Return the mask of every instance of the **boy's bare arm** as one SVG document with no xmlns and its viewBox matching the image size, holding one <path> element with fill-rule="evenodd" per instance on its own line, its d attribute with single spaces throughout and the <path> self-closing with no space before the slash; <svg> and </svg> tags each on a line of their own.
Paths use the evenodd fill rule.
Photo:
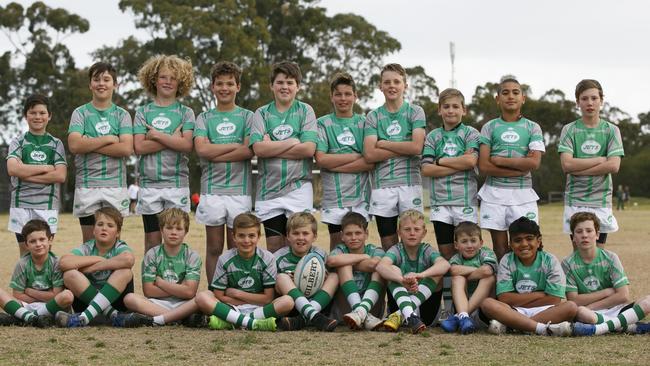
<svg viewBox="0 0 650 366">
<path fill-rule="evenodd" d="M 194 138 L 194 148 L 196 152 L 197 156 L 209 160 L 211 160 L 218 156 L 229 153 L 237 149 L 241 145 L 237 143 L 220 144 L 216 144 L 211 143 L 207 137 L 203 136 L 198 136 Z"/>
<path fill-rule="evenodd" d="M 401 156 L 411 156 L 420 155 L 422 151 L 426 134 L 424 128 L 417 128 L 413 130 L 412 135 L 411 141 L 406 141 L 398 142 L 394 141 L 384 140 L 377 141 L 376 146 L 379 148 L 385 149 L 393 152 Z"/>
<path fill-rule="evenodd" d="M 305 141 L 307 142 L 302 142 L 293 146 L 288 150 L 278 155 L 278 157 L 286 159 L 291 159 L 296 160 L 309 158 L 313 157 L 316 150 L 316 143 L 309 141 Z"/>
<path fill-rule="evenodd" d="M 538 169 L 541 162 L 542 152 L 535 150 L 531 150 L 526 157 L 514 157 L 510 158 L 506 157 L 494 156 L 490 158 L 491 162 L 496 165 L 503 168 L 515 169 L 524 172 L 529 172 Z"/>
<path fill-rule="evenodd" d="M 56 166 L 50 165 L 39 165 L 25 164 L 23 163 L 15 157 L 11 157 L 7 159 L 7 169 L 9 176 L 14 176 L 22 180 L 25 180 L 30 177 L 45 174 L 50 172 L 54 170 Z"/>
<path fill-rule="evenodd" d="M 65 271 L 74 269 L 79 270 L 105 260 L 103 257 L 97 256 L 80 256 L 72 254 L 65 254 L 60 258 L 59 265 L 61 271 L 65 272 Z"/>
<path fill-rule="evenodd" d="M 132 253 L 128 252 L 123 252 L 116 256 L 96 263 L 81 270 L 85 273 L 91 273 L 102 270 L 111 270 L 126 269 L 130 269 L 134 266 L 135 259 Z"/>
<path fill-rule="evenodd" d="M 263 293 L 256 294 L 233 288 L 226 288 L 225 295 L 230 297 L 241 301 L 248 304 L 252 304 L 260 306 L 263 306 L 272 302 L 274 295 L 274 288 L 265 288 Z"/>
<path fill-rule="evenodd" d="M 334 171 L 337 168 L 353 162 L 360 158 L 363 158 L 361 154 L 354 153 L 340 154 L 330 154 L 320 151 L 315 151 L 315 159 L 316 163 L 319 167 Z"/>
<path fill-rule="evenodd" d="M 449 271 L 450 265 L 448 261 L 442 257 L 438 257 L 432 266 L 423 271 L 418 274 L 416 274 L 418 279 L 430 277 L 437 277 L 442 276 Z"/>
<path fill-rule="evenodd" d="M 633 301 L 630 294 L 628 285 L 614 289 L 615 293 L 609 296 L 585 306 L 593 310 L 604 309 L 612 307 L 617 305 L 630 303 Z"/>
<path fill-rule="evenodd" d="M 460 171 L 470 170 L 475 168 L 478 162 L 478 156 L 472 152 L 474 150 L 469 150 L 464 154 L 460 156 L 454 157 L 445 157 L 438 159 L 438 165 L 446 167 Z"/>
<path fill-rule="evenodd" d="M 240 145 L 238 148 L 231 152 L 218 156 L 210 161 L 217 162 L 230 162 L 250 160 L 254 155 L 254 154 L 250 147 L 246 144 L 244 145 Z"/>
<path fill-rule="evenodd" d="M 139 155 L 143 155 L 155 153 L 161 151 L 165 149 L 164 145 L 156 141 L 152 140 L 148 140 L 144 134 L 135 134 L 133 138 L 134 140 L 134 150 L 135 154 Z"/>
<path fill-rule="evenodd" d="M 289 150 L 291 147 L 300 143 L 298 139 L 294 138 L 290 138 L 285 140 L 279 141 L 271 141 L 267 134 L 265 135 L 264 140 L 259 142 L 257 142 L 252 145 L 255 155 L 261 158 L 270 158 L 277 157 L 281 154 Z"/>
<path fill-rule="evenodd" d="M 150 140 L 161 144 L 166 148 L 179 152 L 188 153 L 192 151 L 193 145 L 193 130 L 179 131 L 182 126 L 179 126 L 173 134 L 168 134 L 157 130 L 153 127 L 145 124 L 148 130 L 146 136 L 146 140 Z"/>
<path fill-rule="evenodd" d="M 421 175 L 428 177 L 442 177 L 449 176 L 460 171 L 455 169 L 444 166 L 436 165 L 432 163 L 426 163 L 421 165 Z"/>
<path fill-rule="evenodd" d="M 591 168 L 596 166 L 608 160 L 606 157 L 580 158 L 574 158 L 572 154 L 567 152 L 562 152 L 560 155 L 560 160 L 562 169 L 564 173 L 571 174 Z"/>
<path fill-rule="evenodd" d="M 68 135 L 68 147 L 70 152 L 74 154 L 84 154 L 92 152 L 97 152 L 97 150 L 108 145 L 115 144 L 120 142 L 120 137 L 112 135 L 108 135 L 94 138 L 85 136 L 78 132 L 73 132 Z"/>
<path fill-rule="evenodd" d="M 354 161 L 331 170 L 342 173 L 352 173 L 365 172 L 374 169 L 375 165 L 374 163 L 368 163 L 362 155 Z"/>
<path fill-rule="evenodd" d="M 404 278 L 401 271 L 397 266 L 393 265 L 392 260 L 388 257 L 384 257 L 379 263 L 376 267 L 376 272 L 378 272 L 382 278 L 388 281 L 396 282 L 401 284 L 403 282 Z"/>
<path fill-rule="evenodd" d="M 126 157 L 133 155 L 134 151 L 133 140 L 133 135 L 129 134 L 120 134 L 119 137 L 119 142 L 104 146 L 94 152 L 117 158 Z"/>
<path fill-rule="evenodd" d="M 144 282 L 142 286 L 143 292 L 144 295 L 149 298 L 162 298 L 172 296 L 172 295 L 164 290 L 158 286 L 153 282 Z"/>
<path fill-rule="evenodd" d="M 474 280 L 478 280 L 495 275 L 492 267 L 486 264 L 484 264 L 477 268 L 471 273 L 467 276 L 467 280 L 471 281 Z"/>
<path fill-rule="evenodd" d="M 213 290 L 213 292 L 218 301 L 231 305 L 237 306 L 238 305 L 246 304 L 246 302 L 240 300 L 226 295 L 224 290 Z"/>
<path fill-rule="evenodd" d="M 494 164 L 491 160 L 490 154 L 491 150 L 489 146 L 485 145 L 481 145 L 480 147 L 478 164 L 480 172 L 483 175 L 489 176 L 506 177 L 518 177 L 523 175 L 523 172 L 518 170 L 500 167 Z"/>
<path fill-rule="evenodd" d="M 58 164 L 54 166 L 54 170 L 43 174 L 31 176 L 24 179 L 25 181 L 35 183 L 43 184 L 64 183 L 66 179 L 67 175 L 67 165 L 63 164 Z"/>
<path fill-rule="evenodd" d="M 355 265 L 353 265 L 353 270 L 358 271 L 369 273 L 372 273 L 376 271 L 377 266 L 381 260 L 381 258 L 379 257 L 370 257 L 372 258 L 365 259 Z"/>
<path fill-rule="evenodd" d="M 399 156 L 400 155 L 389 150 L 377 147 L 377 136 L 371 135 L 364 138 L 364 151 L 363 155 L 366 162 L 371 163 L 375 163 L 383 161 Z"/>
<path fill-rule="evenodd" d="M 371 258 L 366 254 L 362 254 L 342 253 L 344 254 L 332 255 L 328 256 L 326 265 L 329 267 L 339 267 L 351 265 L 356 265 L 362 261 Z"/>
<path fill-rule="evenodd" d="M 198 281 L 194 280 L 186 280 L 179 284 L 169 282 L 158 276 L 155 281 L 155 285 L 171 295 L 181 299 L 190 299 L 195 298 L 198 286 Z"/>
<path fill-rule="evenodd" d="M 478 268 L 469 266 L 454 264 L 455 265 L 450 265 L 450 269 L 449 271 L 450 275 L 455 276 L 461 276 L 466 277 L 473 273 Z"/>
<path fill-rule="evenodd" d="M 32 303 L 38 301 L 38 300 L 32 297 L 21 291 L 15 290 L 15 288 L 12 292 L 12 296 L 16 299 L 23 302 L 28 303 Z"/>
<path fill-rule="evenodd" d="M 503 293 L 497 296 L 498 300 L 512 306 L 523 307 L 533 307 L 559 304 L 562 300 L 557 297 L 549 295 L 541 291 L 536 291 L 529 293 L 523 293 L 509 292 Z"/>
<path fill-rule="evenodd" d="M 56 293 L 55 293 L 54 289 L 46 290 L 44 291 L 38 290 L 31 288 L 25 288 L 24 294 L 34 299 L 39 302 L 46 302 L 50 300 L 55 297 Z"/>
<path fill-rule="evenodd" d="M 579 171 L 572 173 L 575 175 L 596 176 L 610 174 L 614 173 L 618 173 L 620 166 L 621 159 L 619 156 L 610 157 L 604 162 L 591 168 L 585 170 Z"/>
</svg>

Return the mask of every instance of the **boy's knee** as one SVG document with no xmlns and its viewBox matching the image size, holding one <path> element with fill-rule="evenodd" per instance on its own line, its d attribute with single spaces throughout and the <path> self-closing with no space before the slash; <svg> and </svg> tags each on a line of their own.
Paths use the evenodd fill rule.
<svg viewBox="0 0 650 366">
<path fill-rule="evenodd" d="M 571 317 L 575 317 L 576 313 L 577 314 L 579 306 L 574 302 L 569 300 L 564 303 L 566 310 Z"/>
<path fill-rule="evenodd" d="M 197 293 L 197 294 L 194 300 L 197 305 L 202 312 L 207 313 L 211 312 L 212 310 L 213 309 L 209 309 L 212 303 L 215 299 L 214 295 L 211 291 L 207 290 Z"/>
<path fill-rule="evenodd" d="M 118 269 L 113 271 L 110 276 L 109 278 L 109 282 L 116 280 L 120 282 L 125 284 L 132 280 L 133 278 L 133 273 L 131 269 L 125 268 L 121 268 L 123 269 Z"/>
<path fill-rule="evenodd" d="M 276 300 L 276 312 L 282 313 L 286 313 L 290 312 L 293 308 L 294 307 L 294 303 L 293 299 L 289 296 L 287 295 L 283 295 Z"/>
<path fill-rule="evenodd" d="M 650 312 L 650 295 L 647 295 L 640 300 L 637 303 L 642 309 L 646 314 Z"/>
<path fill-rule="evenodd" d="M 70 290 L 66 289 L 59 293 L 58 296 L 59 300 L 58 302 L 60 306 L 64 308 L 69 306 L 73 303 L 74 299 L 74 295 L 73 294 Z"/>
<path fill-rule="evenodd" d="M 82 277 L 86 278 L 85 277 L 81 272 L 76 269 L 73 269 L 63 272 L 63 278 L 64 284 L 69 288 L 68 284 L 77 280 L 81 278 Z"/>
</svg>

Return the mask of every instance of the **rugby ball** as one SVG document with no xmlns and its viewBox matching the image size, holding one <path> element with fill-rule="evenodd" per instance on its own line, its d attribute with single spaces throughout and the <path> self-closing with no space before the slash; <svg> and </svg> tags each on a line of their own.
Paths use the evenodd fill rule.
<svg viewBox="0 0 650 366">
<path fill-rule="evenodd" d="M 309 253 L 302 258 L 297 264 L 294 273 L 294 282 L 297 288 L 307 297 L 313 296 L 322 286 L 325 278 L 326 272 L 325 264 L 321 256 L 315 253 Z"/>
</svg>

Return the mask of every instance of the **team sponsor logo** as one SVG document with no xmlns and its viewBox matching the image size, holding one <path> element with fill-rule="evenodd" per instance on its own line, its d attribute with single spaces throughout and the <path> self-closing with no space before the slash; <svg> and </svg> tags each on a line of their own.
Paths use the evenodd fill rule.
<svg viewBox="0 0 650 366">
<path fill-rule="evenodd" d="M 111 128 L 110 123 L 105 119 L 107 118 L 102 117 L 100 121 L 95 125 L 95 129 L 98 134 L 103 135 L 110 133 Z"/>
<path fill-rule="evenodd" d="M 535 219 L 537 215 L 533 212 L 527 212 L 525 215 L 527 219 L 533 220 Z"/>
<path fill-rule="evenodd" d="M 123 207 L 127 207 L 129 204 L 129 199 L 125 199 L 121 201 L 121 206 Z"/>
<path fill-rule="evenodd" d="M 252 277 L 248 276 L 241 278 L 238 282 L 238 286 L 243 289 L 249 288 L 253 286 L 255 282 L 255 281 Z"/>
<path fill-rule="evenodd" d="M 386 131 L 387 135 L 392 136 L 398 135 L 400 134 L 402 129 L 400 125 L 398 120 L 393 120 L 390 125 L 386 128 Z"/>
<path fill-rule="evenodd" d="M 435 212 L 440 212 L 440 207 L 436 206 L 435 206 L 431 209 Z"/>
<path fill-rule="evenodd" d="M 611 223 L 613 219 L 613 216 L 611 215 L 609 215 L 606 220 L 608 223 Z"/>
<path fill-rule="evenodd" d="M 534 291 L 537 287 L 537 283 L 535 281 L 528 279 L 523 279 L 525 280 L 520 280 L 516 283 L 515 287 L 518 293 L 530 293 Z"/>
<path fill-rule="evenodd" d="M 187 197 L 183 197 L 180 199 L 180 203 L 184 205 L 187 204 L 188 200 L 188 198 Z"/>
<path fill-rule="evenodd" d="M 448 156 L 456 156 L 458 152 L 458 145 L 451 141 L 446 141 L 444 146 L 443 147 L 443 153 L 447 155 Z"/>
<path fill-rule="evenodd" d="M 600 151 L 601 147 L 601 146 L 597 141 L 593 140 L 586 140 L 580 147 L 581 151 L 585 154 L 592 155 L 596 154 Z"/>
<path fill-rule="evenodd" d="M 500 137 L 500 138 L 503 142 L 510 143 L 514 143 L 520 140 L 520 136 L 514 129 L 510 128 L 508 128 L 508 130 L 502 133 Z"/>
<path fill-rule="evenodd" d="M 473 213 L 474 211 L 475 210 L 471 207 L 467 207 L 463 208 L 462 212 L 467 215 Z"/>
<path fill-rule="evenodd" d="M 419 198 L 414 198 L 412 201 L 413 204 L 417 206 L 421 205 L 422 204 L 422 200 Z"/>
<path fill-rule="evenodd" d="M 54 225 L 52 224 L 56 224 L 58 221 L 59 220 L 55 217 L 51 217 L 48 219 L 48 223 Z"/>
<path fill-rule="evenodd" d="M 285 140 L 291 137 L 294 131 L 293 127 L 289 125 L 283 124 L 282 124 L 273 129 L 272 133 L 275 138 L 280 141 Z"/>
<path fill-rule="evenodd" d="M 37 290 L 47 290 L 51 287 L 46 283 L 44 282 L 39 279 L 36 279 L 32 282 L 31 287 Z"/>
<path fill-rule="evenodd" d="M 481 216 L 481 218 L 487 220 L 491 218 L 492 217 L 488 214 L 485 214 Z"/>
<path fill-rule="evenodd" d="M 347 146 L 351 146 L 355 144 L 356 142 L 354 135 L 350 132 L 348 128 L 345 128 L 343 132 L 337 136 L 337 140 L 339 144 Z"/>
<path fill-rule="evenodd" d="M 172 121 L 167 117 L 165 115 L 161 113 L 160 115 L 156 117 L 151 121 L 151 125 L 156 128 L 156 129 L 163 130 L 167 128 L 171 125 Z"/>
<path fill-rule="evenodd" d="M 30 153 L 30 158 L 35 161 L 40 162 L 41 162 L 45 161 L 47 157 L 45 153 L 43 151 L 37 150 L 35 150 Z"/>
<path fill-rule="evenodd" d="M 236 131 L 236 125 L 231 122 L 229 122 L 227 118 L 224 118 L 223 122 L 217 125 L 216 128 L 216 132 L 222 135 L 226 136 L 230 135 Z"/>
<path fill-rule="evenodd" d="M 179 278 L 177 274 L 171 269 L 166 269 L 163 273 L 163 274 L 162 278 L 168 282 L 173 283 L 178 283 Z"/>
<path fill-rule="evenodd" d="M 587 277 L 583 279 L 583 283 L 589 290 L 594 291 L 598 290 L 600 287 L 600 283 L 597 277 L 593 276 L 587 276 Z"/>
</svg>

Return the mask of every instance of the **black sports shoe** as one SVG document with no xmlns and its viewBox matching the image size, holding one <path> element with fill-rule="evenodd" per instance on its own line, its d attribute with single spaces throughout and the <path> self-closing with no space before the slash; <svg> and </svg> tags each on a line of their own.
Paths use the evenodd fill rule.
<svg viewBox="0 0 650 366">
<path fill-rule="evenodd" d="M 182 321 L 182 324 L 187 327 L 196 328 L 206 328 L 208 324 L 208 316 L 205 315 L 201 313 L 193 313 Z"/>
<path fill-rule="evenodd" d="M 152 317 L 137 313 L 118 313 L 112 317 L 112 326 L 117 327 L 131 328 L 143 326 L 153 326 L 153 319 Z"/>
<path fill-rule="evenodd" d="M 411 315 L 407 320 L 407 325 L 411 330 L 412 334 L 416 334 L 420 333 L 426 329 L 426 326 L 419 317 L 419 316 L 415 315 Z"/>
<path fill-rule="evenodd" d="M 318 330 L 330 332 L 334 331 L 338 324 L 338 321 L 330 318 L 321 313 L 318 313 L 311 319 L 310 324 L 316 327 Z"/>
<path fill-rule="evenodd" d="M 23 321 L 9 314 L 0 312 L 0 326 L 22 325 L 24 324 Z"/>
<path fill-rule="evenodd" d="M 277 325 L 281 330 L 286 331 L 290 331 L 301 330 L 306 326 L 306 322 L 304 318 L 300 315 L 292 317 L 282 317 L 276 320 Z"/>
<path fill-rule="evenodd" d="M 54 324 L 54 319 L 51 315 L 47 314 L 48 315 L 38 315 L 32 318 L 30 325 L 31 325 L 38 328 L 45 328 L 52 327 Z"/>
</svg>

